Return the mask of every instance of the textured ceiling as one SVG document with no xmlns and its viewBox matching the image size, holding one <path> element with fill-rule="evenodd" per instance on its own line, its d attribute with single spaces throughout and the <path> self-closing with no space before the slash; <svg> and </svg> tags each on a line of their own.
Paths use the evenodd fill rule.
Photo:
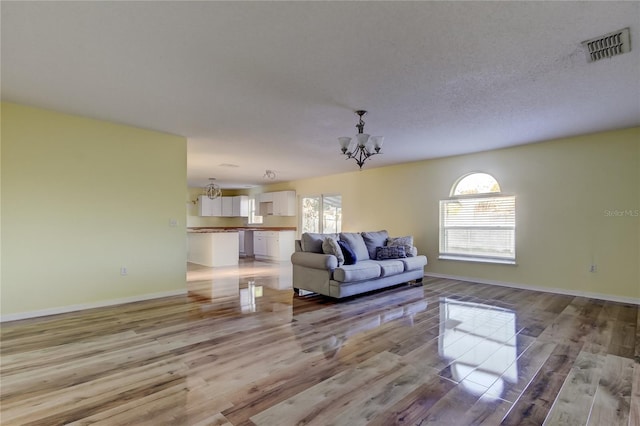
<svg viewBox="0 0 640 426">
<path fill-rule="evenodd" d="M 492 149 L 587 133 L 640 125 L 640 48 L 640 2 L 87 2 L 1 2 L 1 67 L 2 99 L 186 136 L 188 140 L 188 181 L 191 186 L 203 186 L 213 176 L 227 188 L 265 183 L 264 169 L 276 170 L 278 180 L 289 180 L 356 170 L 357 166 L 340 155 L 336 137 L 354 135 L 357 117 L 352 111 L 367 108 L 365 132 L 386 136 L 383 155 L 370 159 L 365 168 Z M 632 53 L 588 64 L 581 41 L 630 26 Z"/>
</svg>

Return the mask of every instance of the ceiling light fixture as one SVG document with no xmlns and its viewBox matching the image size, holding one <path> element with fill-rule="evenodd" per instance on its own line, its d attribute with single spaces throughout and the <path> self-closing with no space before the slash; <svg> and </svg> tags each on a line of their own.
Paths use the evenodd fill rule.
<svg viewBox="0 0 640 426">
<path fill-rule="evenodd" d="M 383 144 L 384 138 L 383 136 L 372 136 L 364 133 L 364 127 L 365 123 L 362 118 L 368 111 L 363 110 L 354 111 L 359 117 L 359 122 L 355 127 L 359 130 L 354 139 L 355 143 L 351 144 L 352 138 L 350 137 L 339 137 L 338 140 L 343 154 L 346 155 L 347 159 L 354 159 L 361 170 L 367 159 L 374 155 L 379 154 Z"/>
<path fill-rule="evenodd" d="M 204 189 L 204 194 L 202 195 L 206 195 L 209 199 L 214 199 L 220 197 L 222 194 L 221 187 L 213 182 L 217 179 L 215 178 L 209 178 L 210 182 Z"/>
<path fill-rule="evenodd" d="M 271 170 L 265 170 L 265 175 L 264 173 L 263 178 L 271 180 L 273 180 L 276 178 L 276 174 L 275 171 Z"/>
</svg>

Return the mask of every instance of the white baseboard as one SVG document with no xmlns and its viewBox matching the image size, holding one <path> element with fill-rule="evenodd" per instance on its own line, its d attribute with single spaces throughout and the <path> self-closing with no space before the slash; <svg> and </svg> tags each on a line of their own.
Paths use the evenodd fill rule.
<svg viewBox="0 0 640 426">
<path fill-rule="evenodd" d="M 153 293 L 141 295 L 118 299 L 114 299 L 90 303 L 51 308 L 40 310 L 4 315 L 0 315 L 0 322 L 6 322 L 39 317 L 67 313 L 77 311 L 111 306 L 154 299 L 173 296 L 186 295 L 188 291 L 185 289 L 157 293 Z"/>
<path fill-rule="evenodd" d="M 471 282 L 515 288 L 519 289 L 536 291 L 573 296 L 598 299 L 616 302 L 640 305 L 640 298 L 637 298 L 618 296 L 608 294 L 579 291 L 557 288 L 553 288 L 527 285 L 515 283 L 460 276 L 434 273 L 429 272 L 424 275 L 427 277 L 442 278 L 463 281 Z"/>
</svg>

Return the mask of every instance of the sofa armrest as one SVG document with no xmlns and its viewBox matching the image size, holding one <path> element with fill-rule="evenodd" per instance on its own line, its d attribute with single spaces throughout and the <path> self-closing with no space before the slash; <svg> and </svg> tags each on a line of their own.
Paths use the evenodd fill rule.
<svg viewBox="0 0 640 426">
<path fill-rule="evenodd" d="M 315 269 L 328 270 L 334 270 L 338 265 L 336 256 L 329 254 L 325 254 L 306 252 L 294 252 L 291 256 L 291 262 L 296 265 Z"/>
</svg>

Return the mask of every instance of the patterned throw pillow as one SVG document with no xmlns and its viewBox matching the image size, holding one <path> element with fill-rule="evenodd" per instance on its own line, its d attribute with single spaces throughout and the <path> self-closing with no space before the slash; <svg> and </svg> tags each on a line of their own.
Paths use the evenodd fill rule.
<svg viewBox="0 0 640 426">
<path fill-rule="evenodd" d="M 395 259 L 407 257 L 404 246 L 387 246 L 383 247 L 377 247 L 376 252 L 376 259 L 379 260 Z"/>
<path fill-rule="evenodd" d="M 386 240 L 386 246 L 393 247 L 400 246 L 404 247 L 407 258 L 413 256 L 412 248 L 413 248 L 413 236 L 404 236 L 402 237 L 397 237 L 391 238 L 391 237 Z"/>
<path fill-rule="evenodd" d="M 336 239 L 330 237 L 326 237 L 322 244 L 322 249 L 323 253 L 327 254 L 331 254 L 336 256 L 338 262 L 338 266 L 341 266 L 345 261 L 345 259 L 342 250 L 338 244 Z"/>
</svg>

